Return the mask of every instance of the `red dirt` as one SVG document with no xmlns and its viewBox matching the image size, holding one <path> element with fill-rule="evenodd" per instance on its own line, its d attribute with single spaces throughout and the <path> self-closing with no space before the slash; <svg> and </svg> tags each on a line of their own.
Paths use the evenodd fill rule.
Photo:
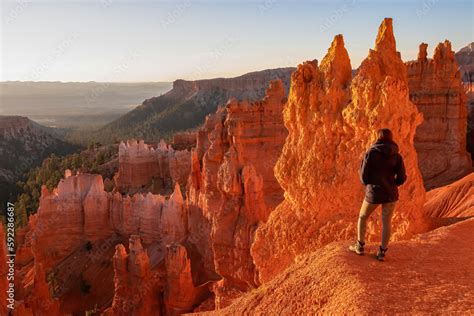
<svg viewBox="0 0 474 316">
<path fill-rule="evenodd" d="M 462 218 L 474 216 L 474 171 L 472 173 L 457 181 L 446 186 L 435 189 L 427 192 L 427 201 L 424 207 L 425 214 L 433 218 L 449 218 L 460 217 Z"/>
<path fill-rule="evenodd" d="M 474 312 L 474 219 L 469 219 L 450 226 L 440 228 L 405 241 L 398 241 L 390 244 L 386 262 L 378 262 L 375 258 L 376 244 L 370 244 L 366 256 L 357 256 L 347 250 L 348 242 L 336 242 L 314 252 L 297 258 L 296 262 L 270 282 L 247 294 L 226 309 L 210 313 L 217 315 L 242 314 L 287 315 L 330 314 L 431 313 L 435 312 L 468 314 Z"/>
</svg>

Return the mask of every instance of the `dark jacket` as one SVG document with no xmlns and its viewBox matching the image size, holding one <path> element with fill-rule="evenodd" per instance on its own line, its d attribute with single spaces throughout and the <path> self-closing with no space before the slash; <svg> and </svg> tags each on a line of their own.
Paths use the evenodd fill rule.
<svg viewBox="0 0 474 316">
<path fill-rule="evenodd" d="M 379 204 L 393 202 L 398 200 L 398 187 L 405 182 L 407 177 L 402 157 L 399 153 L 399 149 L 396 143 L 389 141 L 377 141 L 367 152 L 362 162 L 359 174 L 361 181 L 366 187 L 366 191 L 365 200 L 370 203 L 375 204 Z"/>
</svg>

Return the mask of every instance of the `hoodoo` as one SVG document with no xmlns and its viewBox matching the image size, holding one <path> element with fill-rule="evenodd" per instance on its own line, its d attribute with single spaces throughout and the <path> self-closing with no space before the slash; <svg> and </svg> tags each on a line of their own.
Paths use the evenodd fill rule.
<svg viewBox="0 0 474 316">
<path fill-rule="evenodd" d="M 283 192 L 274 175 L 273 168 L 282 148 L 287 133 L 283 123 L 282 110 L 286 101 L 284 87 L 281 81 L 274 81 L 270 85 L 263 100 L 254 102 L 232 100 L 208 118 L 203 128 L 195 134 L 197 147 L 191 151 L 175 150 L 161 141 L 156 148 L 141 141 L 129 141 L 119 146 L 119 172 L 115 178 L 118 190 L 106 193 L 101 175 L 85 174 L 74 175 L 67 169 L 65 177 L 52 192 L 43 187 L 37 214 L 31 217 L 28 227 L 20 231 L 19 257 L 21 278 L 26 282 L 36 283 L 30 276 L 33 268 L 40 264 L 55 296 L 59 299 L 61 312 L 90 310 L 96 305 L 102 310 L 113 301 L 106 313 L 151 315 L 159 309 L 171 314 L 189 312 L 206 302 L 200 309 L 224 307 L 242 293 L 258 285 L 250 249 L 256 227 L 267 220 L 270 213 L 283 199 Z M 162 184 L 157 190 L 161 192 L 174 184 L 174 190 L 168 197 L 153 193 L 156 180 Z M 35 296 L 22 291 L 21 296 L 26 298 L 22 308 L 32 308 Z M 73 299 L 79 292 L 79 288 L 87 298 L 76 304 Z M 188 181 L 184 199 L 180 188 Z M 138 290 L 139 296 L 131 295 Z"/>
<path fill-rule="evenodd" d="M 116 176 L 115 180 L 118 190 L 123 193 L 134 193 L 139 191 L 143 191 L 157 193 L 169 193 L 173 188 L 176 183 L 183 186 L 185 185 L 190 171 L 191 163 L 191 153 L 187 150 L 175 150 L 169 145 L 162 140 L 158 144 L 157 149 L 144 143 L 144 141 L 128 140 L 130 141 L 120 143 L 119 150 L 119 171 Z"/>
<path fill-rule="evenodd" d="M 415 145 L 419 158 L 419 165 L 425 184 L 426 188 L 438 187 L 452 182 L 472 172 L 472 164 L 470 154 L 466 149 L 467 117 L 466 95 L 457 63 L 449 41 L 437 45 L 432 59 L 427 59 L 427 44 L 421 43 L 417 61 L 406 62 L 408 73 L 408 79 L 410 94 L 410 100 L 417 106 L 419 111 L 423 113 L 424 121 L 417 129 L 415 137 Z"/>
<path fill-rule="evenodd" d="M 164 275 L 158 271 L 151 272 L 150 267 L 150 260 L 148 255 L 141 244 L 140 237 L 136 235 L 131 235 L 129 242 L 129 253 L 127 254 L 125 247 L 121 244 L 117 245 L 113 260 L 115 277 L 114 275 L 115 292 L 111 308 L 106 311 L 104 315 L 135 315 L 139 316 L 160 315 L 160 301 L 155 297 L 163 283 L 163 279 Z"/>
<path fill-rule="evenodd" d="M 367 58 L 363 61 L 355 78 L 351 80 L 351 67 L 341 34 L 336 37 L 319 67 L 316 60 L 300 64 L 292 77 L 289 99 L 284 110 L 284 120 L 289 134 L 275 169 L 276 176 L 285 191 L 285 199 L 270 216 L 268 222 L 258 228 L 252 249 L 252 253 L 261 281 L 268 281 L 290 264 L 297 255 L 316 249 L 334 240 L 349 239 L 353 237 L 357 215 L 364 196 L 363 187 L 359 182 L 358 171 L 362 155 L 375 140 L 375 131 L 380 128 L 390 128 L 404 158 L 410 181 L 400 189 L 400 200 L 393 221 L 393 239 L 407 238 L 416 232 L 425 229 L 421 217 L 425 194 L 414 144 L 414 137 L 417 127 L 423 120 L 414 103 L 410 103 L 406 68 L 396 48 L 391 19 L 386 18 L 380 26 L 374 50 L 370 50 Z M 368 227 L 369 241 L 378 236 L 379 220 L 375 219 Z"/>
<path fill-rule="evenodd" d="M 267 90 L 265 98 L 261 101 L 251 103 L 244 101 L 231 100 L 227 105 L 208 118 L 204 127 L 198 135 L 198 147 L 193 156 L 194 161 L 188 191 L 190 239 L 200 251 L 207 266 L 213 265 L 217 273 L 223 279 L 215 286 L 216 308 L 226 306 L 232 299 L 258 284 L 250 251 L 255 229 L 260 224 L 266 221 L 270 213 L 283 200 L 283 193 L 273 173 L 273 168 L 280 152 L 287 134 L 283 125 L 282 110 L 286 99 L 282 81 L 273 81 Z M 198 162 L 202 154 L 202 172 Z"/>
</svg>

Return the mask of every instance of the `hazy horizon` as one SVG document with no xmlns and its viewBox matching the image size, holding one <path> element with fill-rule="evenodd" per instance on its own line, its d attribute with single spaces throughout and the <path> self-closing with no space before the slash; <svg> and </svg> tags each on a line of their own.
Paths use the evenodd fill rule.
<svg viewBox="0 0 474 316">
<path fill-rule="evenodd" d="M 11 81 L 9 82 L 0 82 L 0 116 L 9 115 L 16 115 L 25 116 L 45 126 L 67 128 L 91 128 L 104 125 L 130 111 L 147 99 L 161 95 L 170 90 L 173 85 L 169 82 L 122 83 L 78 82 L 25 82 Z"/>
<path fill-rule="evenodd" d="M 31 83 L 29 82 L 36 83 L 62 83 L 66 84 L 71 83 L 85 84 L 90 83 L 104 83 L 131 84 L 135 84 L 154 83 L 172 83 L 172 81 L 96 81 L 92 80 L 88 81 L 64 81 L 56 80 L 52 81 L 52 80 L 38 81 L 34 81 L 12 80 L 7 80 L 5 81 L 0 81 L 0 83 Z"/>
<path fill-rule="evenodd" d="M 429 57 L 438 43 L 447 39 L 452 42 L 453 50 L 457 51 L 473 41 L 474 28 L 472 19 L 474 7 L 472 1 L 446 1 L 436 0 L 376 2 L 351 0 L 341 1 L 282 1 L 272 0 L 250 1 L 141 1 L 135 2 L 120 0 L 77 1 L 8 0 L 2 2 L 1 60 L 2 66 L 0 81 L 73 82 L 145 83 L 152 82 L 172 82 L 177 79 L 191 80 L 238 76 L 250 72 L 272 68 L 293 67 L 306 60 L 322 59 L 335 34 L 343 34 L 353 69 L 357 68 L 374 44 L 378 26 L 384 17 L 393 17 L 397 47 L 405 61 L 415 59 L 421 42 L 428 43 Z"/>
<path fill-rule="evenodd" d="M 79 84 L 96 83 L 125 84 L 146 84 L 157 83 L 155 84 L 162 83 L 172 83 L 177 80 L 190 80 L 192 79 L 188 79 L 177 78 L 171 81 L 96 81 L 92 80 L 88 81 L 62 81 L 58 80 L 52 81 L 48 80 L 44 81 L 30 81 L 14 80 L 0 81 L 0 83 L 53 83 L 72 84 L 76 83 Z M 280 67 L 253 70 L 245 73 L 239 74 L 232 76 L 224 76 L 208 78 L 196 78 L 192 80 L 202 80 L 225 78 L 231 78 L 238 77 L 244 75 L 248 73 L 258 72 L 270 69 L 287 68 L 296 68 L 297 65 L 294 66 Z"/>
</svg>

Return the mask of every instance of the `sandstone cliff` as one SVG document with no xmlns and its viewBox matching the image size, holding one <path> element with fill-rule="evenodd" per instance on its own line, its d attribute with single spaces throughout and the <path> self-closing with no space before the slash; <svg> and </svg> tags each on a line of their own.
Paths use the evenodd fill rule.
<svg viewBox="0 0 474 316">
<path fill-rule="evenodd" d="M 416 129 L 415 144 L 419 158 L 419 166 L 427 189 L 447 184 L 464 176 L 472 171 L 472 164 L 470 155 L 466 149 L 467 115 L 466 96 L 457 63 L 449 41 L 437 45 L 432 59 L 427 59 L 427 44 L 421 43 L 418 60 L 407 62 L 408 79 L 410 94 L 410 99 L 424 116 L 424 122 Z"/>
<path fill-rule="evenodd" d="M 391 19 L 385 19 L 379 29 L 374 49 L 362 63 L 355 78 L 351 80 L 351 65 L 341 35 L 337 35 L 319 67 L 317 61 L 309 61 L 299 65 L 292 77 L 289 99 L 284 110 L 284 120 L 289 134 L 275 169 L 276 176 L 285 191 L 285 199 L 271 214 L 267 223 L 258 227 L 252 250 L 252 254 L 259 273 L 260 280 L 266 282 L 292 263 L 297 255 L 313 250 L 335 240 L 354 238 L 357 215 L 363 199 L 363 186 L 359 183 L 358 172 L 362 155 L 374 141 L 376 130 L 383 127 L 390 128 L 404 158 L 409 180 L 400 190 L 400 200 L 393 220 L 394 226 L 393 239 L 407 238 L 424 226 L 420 218 L 425 196 L 422 179 L 417 167 L 418 161 L 413 141 L 416 128 L 422 121 L 422 116 L 408 98 L 409 92 L 405 66 L 396 50 Z M 368 227 L 369 241 L 379 237 L 377 228 L 380 223 L 377 218 Z"/>
<path fill-rule="evenodd" d="M 55 264 L 75 248 L 87 241 L 93 241 L 109 237 L 113 232 L 127 237 L 132 234 L 139 234 L 144 242 L 148 244 L 155 242 L 167 243 L 184 240 L 186 233 L 186 221 L 182 195 L 178 185 L 169 199 L 149 193 L 145 195 L 141 194 L 134 195 L 133 197 L 105 192 L 101 175 L 82 174 L 75 176 L 70 176 L 60 182 L 57 189 L 50 193 L 44 187 L 37 215 L 37 222 L 34 231 L 33 249 L 37 260 L 42 261 L 46 269 Z M 61 240 L 61 236 L 69 237 Z M 62 216 L 57 216 L 59 211 Z"/>
<path fill-rule="evenodd" d="M 165 315 L 180 315 L 190 311 L 209 297 L 209 288 L 208 284 L 203 284 L 196 286 L 193 280 L 193 270 L 190 256 L 185 246 L 178 244 L 172 244 L 167 247 L 164 261 L 166 274 L 166 283 L 164 289 L 164 303 L 166 307 Z"/>
<path fill-rule="evenodd" d="M 260 224 L 265 222 L 273 209 L 282 201 L 283 193 L 274 176 L 273 169 L 287 134 L 283 124 L 281 112 L 286 101 L 284 87 L 281 81 L 275 81 L 270 84 L 263 101 L 253 102 L 231 100 L 227 105 L 208 118 L 203 129 L 198 134 L 198 146 L 193 155 L 193 165 L 188 188 L 188 196 L 190 241 L 197 246 L 209 271 L 212 267 L 222 279 L 214 288 L 217 308 L 227 305 L 231 299 L 258 284 L 252 259 L 250 255 L 250 248 L 255 230 Z M 212 270 L 209 274 L 212 280 Z"/>
<path fill-rule="evenodd" d="M 176 183 L 182 186 L 185 185 L 191 169 L 191 153 L 187 150 L 175 150 L 161 139 L 156 148 L 149 145 L 145 144 L 143 140 L 139 141 L 131 140 L 125 143 L 121 142 L 119 148 L 119 170 L 115 178 L 116 186 L 120 192 L 133 194 L 142 191 L 148 191 L 154 193 L 169 194 L 173 189 Z"/>
<path fill-rule="evenodd" d="M 151 270 L 153 266 L 163 265 L 167 245 L 184 242 L 187 234 L 187 222 L 183 198 L 178 184 L 169 199 L 159 195 L 147 194 L 137 194 L 132 197 L 105 191 L 101 176 L 88 174 L 72 175 L 67 171 L 66 176 L 52 193 L 43 187 L 38 213 L 30 219 L 30 224 L 21 234 L 22 238 L 18 253 L 20 258 L 17 268 L 24 288 L 34 287 L 31 291 L 18 291 L 25 300 L 23 308 L 28 309 L 34 308 L 38 295 L 35 287 L 48 288 L 60 301 L 61 313 L 71 313 L 106 307 L 114 295 L 113 276 L 115 272 L 115 287 L 121 289 L 122 281 L 121 271 L 118 262 L 123 251 L 117 249 L 115 271 L 110 264 L 114 246 L 130 238 L 129 266 L 133 267 L 145 260 L 144 249 L 150 250 L 152 255 L 149 276 L 160 274 L 160 270 Z M 162 287 L 140 296 L 138 302 L 128 308 L 138 308 L 144 300 L 151 303 L 143 307 L 143 315 L 148 315 L 149 308 L 154 309 L 155 299 L 164 289 Z M 44 270 L 48 282 L 41 285 L 36 277 L 32 280 L 30 272 L 39 267 Z M 191 305 L 181 307 L 187 311 L 192 310 L 197 303 L 193 301 Z M 132 278 L 137 288 L 143 286 L 142 281 Z M 122 304 L 116 303 L 118 310 L 123 311 Z M 115 292 L 118 302 L 122 294 Z M 77 301 L 78 295 L 86 299 Z M 25 250 L 31 246 L 31 254 Z M 143 278 L 148 281 L 147 273 Z M 205 296 L 198 299 L 205 300 Z"/>
<path fill-rule="evenodd" d="M 26 315 L 44 315 L 59 316 L 63 314 L 60 311 L 60 305 L 59 301 L 55 299 L 51 296 L 51 292 L 46 278 L 46 274 L 41 264 L 36 264 L 34 267 L 34 279 L 30 287 L 31 294 L 27 297 L 25 305 L 21 307 L 19 311 L 17 311 L 17 315 L 21 316 Z"/>
<path fill-rule="evenodd" d="M 131 235 L 129 242 L 129 254 L 122 244 L 117 245 L 113 261 L 115 274 L 114 279 L 115 288 L 113 301 L 111 307 L 105 311 L 104 315 L 115 315 L 120 316 L 131 315 L 142 316 L 161 315 L 161 307 L 158 298 L 160 289 L 163 285 L 163 274 L 158 271 L 152 272 L 150 268 L 150 260 L 140 241 L 140 237 L 136 235 Z"/>
<path fill-rule="evenodd" d="M 182 150 L 186 149 L 191 150 L 191 149 L 196 147 L 197 137 L 195 132 L 182 132 L 180 133 L 175 133 L 173 136 L 172 145 L 174 149 L 178 150 Z"/>
<path fill-rule="evenodd" d="M 474 158 L 474 42 L 470 43 L 470 44 L 458 51 L 455 55 L 456 60 L 460 68 L 461 75 L 467 95 L 468 103 L 468 121 L 467 142 L 468 150 Z"/>
</svg>

